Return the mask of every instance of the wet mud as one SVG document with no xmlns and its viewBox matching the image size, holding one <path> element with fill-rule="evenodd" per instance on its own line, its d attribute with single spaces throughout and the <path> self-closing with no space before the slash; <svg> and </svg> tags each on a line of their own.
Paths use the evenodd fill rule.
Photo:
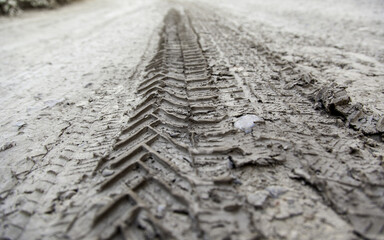
<svg viewBox="0 0 384 240">
<path fill-rule="evenodd" d="M 43 210 L 37 204 L 20 197 L 14 211 L 3 213 L 1 235 L 6 239 L 154 239 L 384 239 L 384 171 L 382 167 L 384 150 L 382 140 L 384 120 L 381 116 L 366 110 L 362 104 L 353 103 L 347 92 L 336 84 L 326 86 L 294 64 L 283 59 L 277 52 L 240 30 L 237 25 L 205 8 L 193 3 L 168 6 L 163 20 L 148 44 L 147 51 L 128 79 L 135 82 L 136 100 L 128 108 L 124 94 L 118 93 L 115 100 L 120 107 L 108 114 L 108 107 L 93 110 L 105 110 L 94 136 L 103 139 L 82 147 L 89 151 L 74 161 L 76 146 L 66 152 L 60 151 L 55 165 L 51 164 L 42 167 L 47 179 L 61 180 L 62 184 L 48 186 L 48 180 L 35 183 L 32 189 L 28 183 L 18 185 L 18 194 L 46 196 Z M 1 202 L 10 202 L 13 193 L 10 189 L 1 193 Z M 60 137 L 65 133 L 75 129 L 70 125 L 63 127 Z M 13 142 L 0 147 L 2 152 L 13 147 Z M 47 227 L 41 224 L 40 218 L 50 219 Z M 95 102 L 101 106 L 110 98 Z M 46 154 L 56 150 L 48 147 Z M 71 184 L 63 179 L 70 176 Z M 114 88 L 108 96 L 113 97 Z M 82 124 L 88 125 L 92 118 Z"/>
</svg>

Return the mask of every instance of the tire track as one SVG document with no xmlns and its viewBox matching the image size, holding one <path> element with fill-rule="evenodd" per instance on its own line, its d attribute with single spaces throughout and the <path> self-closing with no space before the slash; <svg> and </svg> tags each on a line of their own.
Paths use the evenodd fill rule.
<svg viewBox="0 0 384 240">
<path fill-rule="evenodd" d="M 78 190 L 68 195 L 68 200 L 52 209 L 63 213 L 59 220 L 55 221 L 50 232 L 41 234 L 59 239 L 314 239 L 355 239 L 352 230 L 366 237 L 379 239 L 382 234 L 382 169 L 378 168 L 382 152 L 379 145 L 347 129 L 338 127 L 336 120 L 313 109 L 312 103 L 281 80 L 280 69 L 268 57 L 268 48 L 250 48 L 250 38 L 238 32 L 234 26 L 204 9 L 189 6 L 187 14 L 183 9 L 169 11 L 164 20 L 157 51 L 144 69 L 143 78 L 137 89 L 140 102 L 130 114 L 130 119 L 117 138 L 113 137 L 119 123 L 115 114 L 106 116 L 100 123 L 103 127 L 93 135 L 98 140 L 86 149 L 91 152 L 104 150 L 114 142 L 113 150 L 95 162 L 95 156 L 76 154 L 76 143 L 61 155 L 60 161 L 76 158 L 78 164 L 67 164 L 64 177 L 75 177 L 94 170 L 92 176 L 85 175 L 76 183 Z M 247 114 L 256 114 L 266 121 L 257 124 L 252 133 L 247 134 L 234 128 L 234 121 Z M 124 100 L 120 98 L 119 104 L 124 106 Z M 115 127 L 110 128 L 104 125 L 110 123 Z M 52 168 L 52 173 L 62 171 Z"/>
<path fill-rule="evenodd" d="M 101 160 L 95 170 L 95 179 L 100 179 L 98 186 L 99 194 L 113 198 L 96 212 L 90 234 L 105 239 L 119 236 L 127 238 L 140 239 L 150 238 L 181 239 L 221 238 L 229 236 L 260 234 L 250 219 L 251 213 L 239 203 L 244 201 L 235 188 L 236 177 L 231 172 L 231 168 L 252 162 L 267 166 L 272 163 L 279 164 L 279 160 L 269 157 L 268 151 L 256 159 L 252 158 L 249 150 L 253 147 L 249 137 L 237 133 L 233 128 L 233 117 L 254 112 L 232 75 L 212 76 L 208 70 L 206 59 L 198 41 L 198 37 L 192 28 L 187 17 L 172 9 L 164 19 L 165 26 L 162 34 L 158 52 L 146 68 L 147 74 L 137 90 L 143 99 L 132 114 L 128 125 L 122 132 L 109 156 Z M 71 230 L 74 234 L 78 231 L 75 223 Z"/>
<path fill-rule="evenodd" d="M 191 7 L 193 23 L 200 33 L 203 48 L 210 49 L 216 49 L 220 55 L 219 59 L 227 63 L 250 91 L 250 96 L 257 105 L 256 109 L 261 110 L 260 115 L 269 122 L 267 136 L 277 136 L 293 144 L 296 157 L 292 159 L 287 158 L 284 165 L 294 174 L 290 177 L 301 179 L 315 188 L 322 197 L 337 213 L 345 218 L 354 228 L 357 234 L 372 239 L 381 239 L 384 234 L 383 218 L 384 219 L 383 202 L 380 196 L 383 190 L 382 179 L 384 179 L 384 172 L 381 166 L 383 153 L 382 145 L 344 128 L 341 128 L 336 118 L 328 117 L 315 110 L 312 103 L 308 101 L 301 91 L 287 86 L 294 84 L 294 79 L 298 73 L 294 71 L 286 71 L 284 68 L 293 69 L 279 60 L 280 56 L 270 50 L 261 43 L 254 43 L 246 33 L 242 33 L 231 24 L 216 16 L 209 15 L 204 9 Z M 316 87 L 307 82 L 305 92 L 313 91 Z M 349 107 L 341 103 L 340 109 Z M 341 94 L 334 97 L 342 97 Z"/>
</svg>

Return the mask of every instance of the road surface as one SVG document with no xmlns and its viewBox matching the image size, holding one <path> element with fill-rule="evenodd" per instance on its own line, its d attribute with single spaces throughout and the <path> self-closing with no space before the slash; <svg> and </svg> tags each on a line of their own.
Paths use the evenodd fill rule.
<svg viewBox="0 0 384 240">
<path fill-rule="evenodd" d="M 283 1 L 167 1 L 121 1 L 85 0 L 59 9 L 26 12 L 15 18 L 0 18 L 0 112 L 0 173 L 0 236 L 4 239 L 384 239 L 384 172 L 383 168 L 384 96 L 384 7 L 382 1 Z"/>
</svg>

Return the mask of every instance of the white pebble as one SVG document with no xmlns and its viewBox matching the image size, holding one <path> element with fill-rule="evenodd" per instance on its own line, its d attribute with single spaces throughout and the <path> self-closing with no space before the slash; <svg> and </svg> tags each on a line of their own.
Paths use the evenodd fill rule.
<svg viewBox="0 0 384 240">
<path fill-rule="evenodd" d="M 106 169 L 103 170 L 102 175 L 105 177 L 109 176 L 115 173 L 113 172 L 115 171 L 106 168 Z"/>
<path fill-rule="evenodd" d="M 264 121 L 263 119 L 255 115 L 245 115 L 241 117 L 234 123 L 234 126 L 239 129 L 244 131 L 246 133 L 250 133 L 255 125 L 255 123 L 263 123 Z"/>
</svg>

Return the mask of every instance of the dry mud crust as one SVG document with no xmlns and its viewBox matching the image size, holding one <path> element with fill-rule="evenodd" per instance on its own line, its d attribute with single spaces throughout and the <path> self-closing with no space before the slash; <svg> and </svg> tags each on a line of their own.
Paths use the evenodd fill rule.
<svg viewBox="0 0 384 240">
<path fill-rule="evenodd" d="M 75 196 L 72 205 L 79 206 L 76 216 L 68 227 L 65 236 L 72 239 L 86 238 L 117 239 L 297 239 L 354 239 L 360 236 L 379 240 L 383 235 L 383 171 L 381 166 L 382 146 L 346 128 L 340 128 L 334 118 L 313 109 L 313 104 L 294 89 L 287 89 L 278 78 L 270 77 L 277 73 L 270 61 L 254 49 L 249 50 L 249 39 L 244 36 L 240 38 L 235 28 L 230 24 L 191 6 L 188 12 L 171 10 L 165 18 L 157 53 L 147 65 L 138 93 L 143 99 L 133 112 L 127 125 L 122 131 L 109 155 L 101 158 L 88 184 L 95 182 L 85 196 Z M 265 119 L 265 123 L 257 125 L 252 133 L 248 134 L 234 129 L 233 122 L 239 117 L 246 114 L 255 114 Z M 242 67 L 247 74 L 237 74 L 232 67 Z M 92 199 L 85 204 L 84 199 Z"/>
</svg>

